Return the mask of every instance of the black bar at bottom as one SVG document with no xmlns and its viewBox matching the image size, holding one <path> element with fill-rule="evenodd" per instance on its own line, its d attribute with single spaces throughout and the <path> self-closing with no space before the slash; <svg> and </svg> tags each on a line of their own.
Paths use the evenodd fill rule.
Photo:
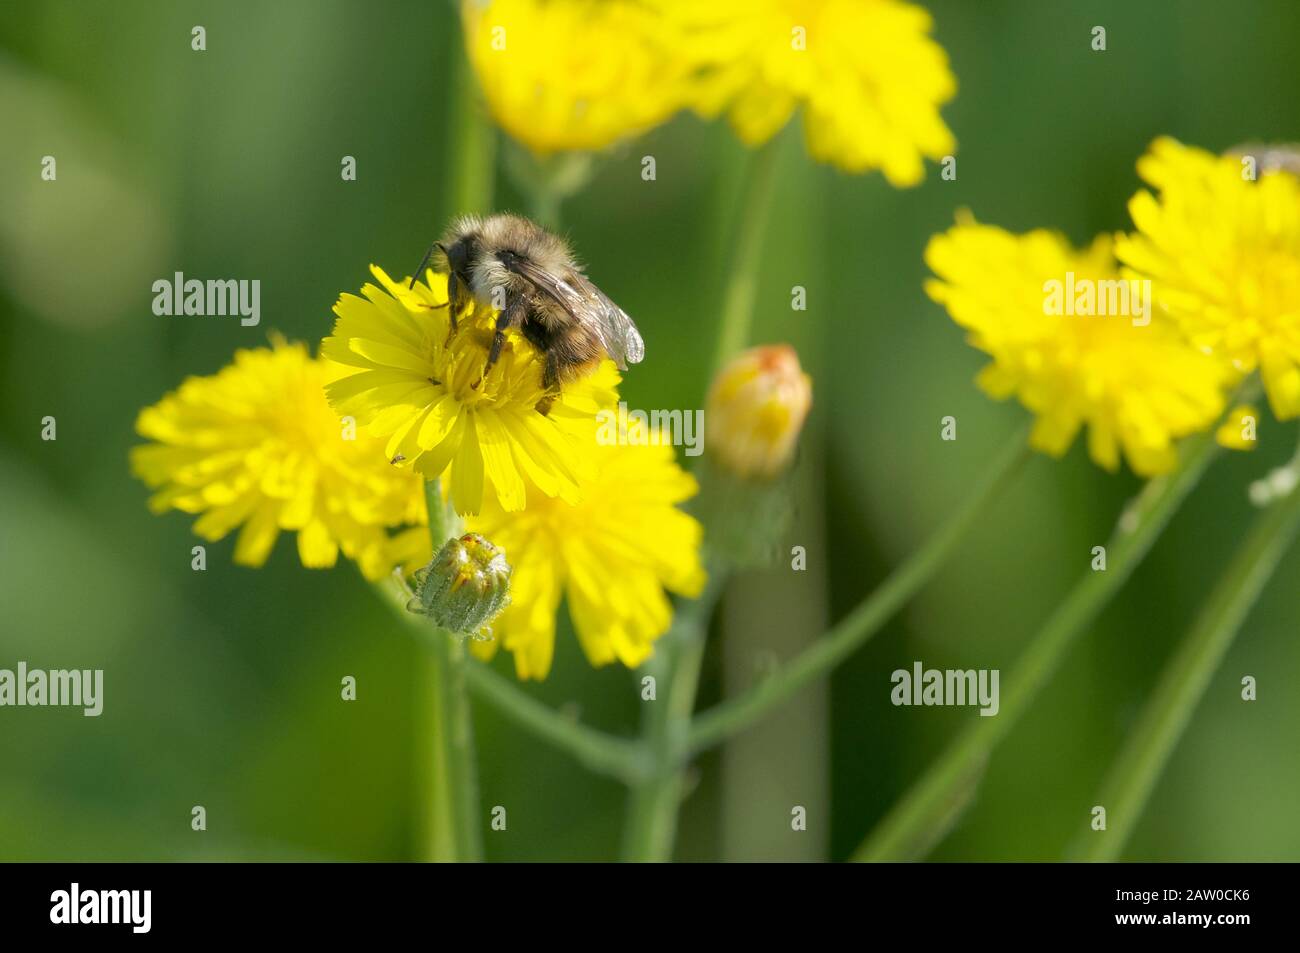
<svg viewBox="0 0 1300 953">
<path fill-rule="evenodd" d="M 366 940 L 414 929 L 432 941 L 482 930 L 481 942 L 494 942 L 513 929 L 533 940 L 585 936 L 607 928 L 653 940 L 697 934 L 741 935 L 778 926 L 824 933 L 842 926 L 861 939 L 911 934 L 921 940 L 1061 937 L 1109 935 L 1184 940 L 1200 935 L 1222 942 L 1277 933 L 1294 936 L 1294 865 L 1172 864 L 1084 865 L 1004 864 L 833 866 L 758 865 L 629 867 L 524 865 L 493 866 L 312 864 L 40 864 L 0 866 L 0 924 L 6 938 L 75 939 L 80 942 L 250 938 L 283 935 L 297 939 Z"/>
</svg>

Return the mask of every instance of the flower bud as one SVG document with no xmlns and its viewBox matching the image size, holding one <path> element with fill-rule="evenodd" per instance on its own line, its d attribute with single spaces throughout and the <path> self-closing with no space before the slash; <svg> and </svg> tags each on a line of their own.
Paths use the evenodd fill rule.
<svg viewBox="0 0 1300 953">
<path fill-rule="evenodd" d="M 511 572 L 503 551 L 478 534 L 470 533 L 447 541 L 427 566 L 414 574 L 415 594 L 407 604 L 407 610 L 428 616 L 436 625 L 453 633 L 467 634 L 477 637 L 510 602 L 509 583 Z"/>
<path fill-rule="evenodd" d="M 811 378 L 801 369 L 796 352 L 788 344 L 752 348 L 735 357 L 715 377 L 706 406 L 706 447 L 719 467 L 747 479 L 769 480 L 788 467 L 812 401 Z"/>
<path fill-rule="evenodd" d="M 811 403 L 811 379 L 801 370 L 795 350 L 786 344 L 753 348 L 728 363 L 715 378 L 706 407 L 706 458 L 700 470 L 701 489 L 697 507 L 712 553 L 735 568 L 757 568 L 773 564 L 792 519 L 793 493 L 790 463 Z"/>
</svg>

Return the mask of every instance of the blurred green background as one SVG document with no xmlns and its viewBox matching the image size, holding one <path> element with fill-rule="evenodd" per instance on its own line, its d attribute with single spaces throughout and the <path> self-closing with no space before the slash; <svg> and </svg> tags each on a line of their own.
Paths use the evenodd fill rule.
<svg viewBox="0 0 1300 953">
<path fill-rule="evenodd" d="M 105 713 L 93 720 L 72 709 L 0 709 L 0 859 L 415 859 L 423 854 L 428 706 L 425 656 L 350 566 L 307 572 L 286 537 L 260 572 L 231 565 L 232 539 L 210 547 L 207 572 L 191 571 L 188 518 L 151 516 L 126 463 L 136 413 L 190 374 L 209 374 L 274 330 L 314 343 L 329 330 L 335 297 L 364 283 L 370 261 L 404 274 L 444 225 L 452 54 L 459 37 L 449 3 L 404 2 L 49 3 L 0 7 L 0 532 L 0 666 L 104 668 Z M 815 407 L 799 469 L 800 503 L 790 542 L 809 546 L 809 571 L 743 579 L 732 591 L 706 659 L 701 704 L 709 704 L 844 614 L 953 510 L 1026 417 L 1017 406 L 991 404 L 971 382 L 983 360 L 922 291 L 924 244 L 961 206 L 1012 230 L 1055 226 L 1077 242 L 1126 225 L 1136 157 L 1161 132 L 1217 151 L 1246 140 L 1300 140 L 1300 5 L 1290 2 L 1062 2 L 928 2 L 960 87 L 944 115 L 959 140 L 958 180 L 902 191 L 810 163 L 798 134 L 786 134 L 758 301 L 757 339 L 793 341 L 815 379 Z M 1035 629 L 1080 575 L 1138 481 L 1098 471 L 1078 447 L 1061 463 L 1037 456 L 946 570 L 849 664 L 740 744 L 698 762 L 679 837 L 680 859 L 844 858 L 974 710 L 891 707 L 889 672 L 911 665 L 1009 670 Z M 1158 673 L 1252 513 L 1244 488 L 1291 452 L 1291 436 L 1267 419 L 1258 452 L 1218 462 L 1117 601 L 1093 627 L 992 761 L 969 811 L 933 856 L 945 860 L 1055 859 L 1087 822 L 1098 784 Z M 599 160 L 593 182 L 564 208 L 564 225 L 598 282 L 639 320 L 650 355 L 623 388 L 630 407 L 694 407 L 702 400 L 723 277 L 718 264 L 745 154 L 725 126 L 682 117 Z M 1155 792 L 1125 857 L 1154 860 L 1300 859 L 1300 731 L 1299 554 L 1291 553 L 1246 624 Z M 614 859 L 624 794 L 480 706 L 476 712 L 484 804 L 508 807 L 509 830 L 485 835 L 490 859 Z M 639 701 L 631 672 L 589 669 L 564 623 L 551 679 L 529 692 L 621 734 L 635 731 Z M 262 326 L 224 319 L 154 317 L 150 283 L 174 273 L 262 280 Z M 521 198 L 499 174 L 497 207 L 522 207 Z M 791 805 L 808 807 L 809 831 L 789 832 Z M 1239 701 L 1241 675 L 1259 678 L 1259 701 Z M 940 417 L 958 418 L 957 442 L 939 441 Z M 208 831 L 190 831 L 190 806 L 207 807 Z M 790 311 L 791 286 L 808 288 L 808 311 Z M 340 678 L 357 676 L 358 701 L 340 701 Z M 1091 26 L 1107 27 L 1108 51 L 1089 49 Z M 657 156 L 658 181 L 640 180 L 643 154 Z M 45 154 L 58 158 L 57 184 L 39 178 Z M 190 51 L 193 25 L 207 27 L 207 52 Z M 57 442 L 39 439 L 43 416 L 57 417 Z M 357 181 L 340 180 L 342 156 L 357 157 Z"/>
</svg>

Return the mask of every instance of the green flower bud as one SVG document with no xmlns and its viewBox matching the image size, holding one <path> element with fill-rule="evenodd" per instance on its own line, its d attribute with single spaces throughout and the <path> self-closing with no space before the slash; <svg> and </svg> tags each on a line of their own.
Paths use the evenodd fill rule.
<svg viewBox="0 0 1300 953">
<path fill-rule="evenodd" d="M 415 593 L 407 605 L 407 610 L 428 616 L 436 625 L 453 633 L 470 635 L 476 638 L 487 638 L 489 625 L 509 603 L 509 581 L 512 570 L 506 561 L 504 552 L 480 535 L 470 533 L 449 540 L 425 567 L 412 575 Z"/>
</svg>

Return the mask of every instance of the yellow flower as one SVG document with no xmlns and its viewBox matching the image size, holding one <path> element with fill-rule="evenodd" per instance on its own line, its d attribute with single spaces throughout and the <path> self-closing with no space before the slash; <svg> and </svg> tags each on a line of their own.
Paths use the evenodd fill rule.
<svg viewBox="0 0 1300 953">
<path fill-rule="evenodd" d="M 495 121 L 539 156 L 567 150 L 598 150 L 657 126 L 682 107 L 688 65 L 678 53 L 654 4 L 629 0 L 464 0 L 461 7 L 467 51 Z"/>
<path fill-rule="evenodd" d="M 1281 420 L 1300 416 L 1300 178 L 1282 170 L 1265 170 L 1255 182 L 1245 177 L 1241 157 L 1220 157 L 1161 137 L 1137 166 L 1141 177 L 1159 191 L 1159 198 L 1143 190 L 1130 201 L 1129 209 L 1137 232 L 1117 242 L 1116 255 L 1135 275 L 1153 280 L 1156 298 L 1195 346 L 1213 351 L 1241 374 L 1259 368 L 1273 413 Z"/>
<path fill-rule="evenodd" d="M 271 348 L 237 351 L 233 363 L 211 377 L 189 377 L 179 389 L 138 414 L 136 432 L 154 442 L 131 449 L 132 471 L 156 492 L 149 504 L 158 514 L 172 508 L 199 515 L 193 530 L 204 539 L 215 542 L 242 524 L 233 558 L 237 564 L 261 566 L 266 560 L 281 530 L 296 531 L 300 561 L 309 569 L 333 566 L 339 550 L 359 563 L 366 576 L 375 580 L 391 570 L 387 527 L 426 522 L 421 480 L 386 464 L 382 443 L 360 434 L 334 414 L 325 400 L 324 387 L 341 368 L 310 356 L 305 347 L 276 338 Z"/>
<path fill-rule="evenodd" d="M 753 348 L 739 355 L 720 371 L 711 388 L 705 412 L 707 445 L 711 455 L 729 470 L 743 477 L 766 479 L 776 475 L 788 466 L 812 401 L 811 378 L 802 371 L 796 352 L 788 344 Z"/>
<path fill-rule="evenodd" d="M 929 280 L 925 289 L 969 334 L 969 342 L 993 358 L 977 378 L 982 389 L 999 400 L 1014 395 L 1037 417 L 1031 436 L 1032 446 L 1059 458 L 1086 423 L 1091 459 L 1112 472 L 1117 468 L 1121 449 L 1136 474 L 1151 475 L 1168 471 L 1176 462 L 1175 440 L 1210 427 L 1222 409 L 1226 374 L 1220 364 L 1187 344 L 1168 323 L 1149 312 L 1142 318 L 1140 298 L 1130 298 L 1129 314 L 1118 314 L 1108 302 L 1109 316 L 1089 314 L 1079 290 L 1093 288 L 1095 308 L 1110 297 L 1097 282 L 1118 278 L 1109 239 L 1101 237 L 1086 252 L 1073 249 L 1063 237 L 1041 229 L 1020 237 L 960 215 L 957 226 L 929 241 L 925 260 L 940 280 Z M 1053 292 L 1075 293 L 1062 303 Z"/>
<path fill-rule="evenodd" d="M 1259 417 L 1259 410 L 1251 405 L 1238 405 L 1231 410 L 1216 432 L 1216 441 L 1222 446 L 1229 449 L 1249 451 L 1257 448 L 1257 429 Z"/>
<path fill-rule="evenodd" d="M 918 184 L 924 176 L 922 157 L 938 159 L 955 151 L 954 139 L 938 111 L 955 94 L 956 86 L 944 49 L 930 38 L 932 19 L 925 9 L 895 0 L 723 0 L 714 3 L 669 5 L 683 24 L 683 45 L 706 65 L 702 79 L 693 85 L 696 110 L 708 116 L 725 107 L 735 131 L 748 146 L 760 145 L 781 130 L 802 106 L 805 139 L 811 157 L 855 174 L 879 168 L 891 184 L 901 187 Z"/>
<path fill-rule="evenodd" d="M 669 628 L 673 609 L 664 589 L 691 597 L 698 595 L 706 579 L 699 554 L 703 531 L 698 522 L 675 506 L 696 494 L 696 481 L 676 464 L 671 446 L 631 445 L 593 446 L 597 474 L 577 506 L 531 492 L 523 513 L 508 513 L 489 503 L 483 514 L 467 521 L 468 527 L 502 549 L 512 568 L 511 602 L 494 624 L 495 639 L 470 646 L 476 653 L 490 658 L 500 643 L 513 654 L 519 679 L 545 679 L 553 659 L 558 604 L 564 595 L 583 651 L 594 666 L 616 661 L 633 668 L 651 655 L 653 642 Z"/>
<path fill-rule="evenodd" d="M 394 282 L 377 266 L 371 271 L 384 287 L 365 284 L 362 297 L 342 294 L 334 308 L 337 319 L 331 336 L 322 341 L 321 354 L 349 367 L 349 373 L 328 385 L 328 398 L 339 414 L 354 416 L 371 436 L 386 438 L 385 457 L 432 480 L 450 468 L 449 493 L 458 513 L 477 513 L 485 498 L 498 499 L 505 510 L 522 510 L 529 485 L 545 495 L 578 500 L 585 456 L 576 448 L 594 442 L 597 411 L 614 403 L 619 377 L 608 359 L 588 378 L 566 384 L 561 397 L 544 416 L 535 406 L 544 395 L 538 354 L 516 329 L 508 331 L 500 359 L 483 378 L 495 313 L 471 305 L 458 319 L 458 332 L 452 335 L 447 307 L 446 276 L 430 271 L 427 282 L 410 288 Z"/>
</svg>

